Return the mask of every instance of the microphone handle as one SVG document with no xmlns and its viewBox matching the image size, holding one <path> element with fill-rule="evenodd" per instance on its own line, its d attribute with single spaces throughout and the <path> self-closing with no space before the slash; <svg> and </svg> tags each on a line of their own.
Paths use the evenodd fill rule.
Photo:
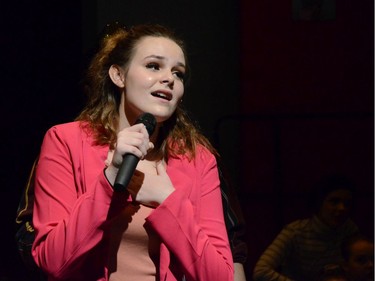
<svg viewBox="0 0 375 281">
<path fill-rule="evenodd" d="M 114 188 L 114 191 L 121 192 L 125 192 L 130 180 L 133 175 L 137 165 L 139 161 L 139 158 L 132 154 L 129 153 L 124 155 L 122 164 L 121 165 L 118 171 L 113 188 Z"/>
</svg>

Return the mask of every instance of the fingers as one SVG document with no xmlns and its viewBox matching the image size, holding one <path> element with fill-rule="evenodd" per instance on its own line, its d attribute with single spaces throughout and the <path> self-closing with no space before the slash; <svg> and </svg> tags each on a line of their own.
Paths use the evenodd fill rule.
<svg viewBox="0 0 375 281">
<path fill-rule="evenodd" d="M 151 150 L 154 148 L 154 144 L 149 140 L 149 135 L 147 130 L 144 124 L 137 124 L 131 127 L 135 128 L 133 129 L 138 129 L 139 126 L 140 128 L 140 132 L 141 132 L 143 136 L 142 141 L 137 147 L 142 151 L 142 158 L 144 158 L 149 150 Z"/>
<path fill-rule="evenodd" d="M 116 147 L 112 159 L 111 164 L 115 167 L 119 167 L 121 164 L 123 159 L 123 155 L 129 153 L 134 155 L 140 159 L 144 159 L 147 154 L 149 150 L 154 148 L 154 144 L 150 142 L 148 133 L 144 124 L 137 124 L 123 129 L 118 133 Z"/>
<path fill-rule="evenodd" d="M 155 146 L 151 143 L 150 143 L 148 134 L 144 124 L 136 124 L 136 125 L 126 128 L 122 130 L 118 133 L 117 146 L 118 152 L 122 154 L 130 153 L 135 155 L 140 158 L 143 158 L 147 154 L 148 150 L 153 148 Z"/>
<path fill-rule="evenodd" d="M 152 150 L 154 148 L 154 144 L 151 142 L 147 143 L 149 144 L 149 149 L 147 150 Z"/>
</svg>

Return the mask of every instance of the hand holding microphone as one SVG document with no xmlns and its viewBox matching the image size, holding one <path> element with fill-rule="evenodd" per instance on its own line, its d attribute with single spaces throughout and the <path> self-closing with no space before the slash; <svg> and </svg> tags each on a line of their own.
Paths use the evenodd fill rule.
<svg viewBox="0 0 375 281">
<path fill-rule="evenodd" d="M 125 191 L 135 170 L 140 159 L 135 154 L 127 153 L 123 156 L 123 160 L 118 171 L 114 184 L 114 190 L 118 192 Z M 140 124 L 140 123 L 144 124 L 150 137 L 155 130 L 156 124 L 156 119 L 152 114 L 148 113 L 144 113 L 136 120 L 135 124 Z"/>
</svg>

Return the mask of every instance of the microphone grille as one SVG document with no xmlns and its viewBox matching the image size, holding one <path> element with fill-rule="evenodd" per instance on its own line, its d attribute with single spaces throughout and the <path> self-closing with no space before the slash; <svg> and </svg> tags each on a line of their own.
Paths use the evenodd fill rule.
<svg viewBox="0 0 375 281">
<path fill-rule="evenodd" d="M 137 119 L 135 123 L 136 124 L 143 123 L 145 126 L 148 132 L 149 136 L 151 136 L 155 129 L 156 125 L 156 120 L 154 116 L 152 114 L 148 113 L 142 113 Z"/>
</svg>

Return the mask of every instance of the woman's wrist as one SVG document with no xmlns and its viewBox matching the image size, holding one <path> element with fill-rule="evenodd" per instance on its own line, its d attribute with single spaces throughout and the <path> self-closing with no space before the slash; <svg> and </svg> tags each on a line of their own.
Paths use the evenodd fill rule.
<svg viewBox="0 0 375 281">
<path fill-rule="evenodd" d="M 118 168 L 117 168 L 110 164 L 104 171 L 106 177 L 109 183 L 113 186 L 118 172 Z"/>
</svg>

